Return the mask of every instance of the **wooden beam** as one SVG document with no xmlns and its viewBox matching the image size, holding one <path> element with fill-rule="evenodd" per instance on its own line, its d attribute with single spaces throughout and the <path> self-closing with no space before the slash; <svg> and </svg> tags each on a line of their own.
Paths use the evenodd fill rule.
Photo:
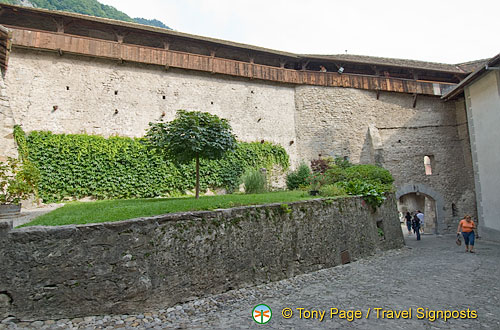
<svg viewBox="0 0 500 330">
<path fill-rule="evenodd" d="M 302 62 L 301 65 L 301 70 L 304 71 L 306 70 L 307 66 L 310 62 L 310 60 L 309 60 L 305 62 Z"/>
<path fill-rule="evenodd" d="M 64 33 L 64 29 L 65 25 L 64 24 L 64 20 L 60 18 L 57 18 L 51 17 L 56 26 L 57 32 L 58 33 Z"/>
<path fill-rule="evenodd" d="M 117 42 L 121 44 L 122 42 L 123 44 L 124 37 L 125 37 L 130 33 L 119 30 L 113 30 L 113 32 L 115 36 Z"/>
<path fill-rule="evenodd" d="M 411 74 L 414 80 L 418 80 L 419 79 L 419 75 L 418 72 L 417 72 L 414 70 L 410 70 L 410 74 Z"/>
<path fill-rule="evenodd" d="M 373 65 L 369 67 L 374 71 L 374 72 L 376 76 L 381 76 L 381 72 L 379 68 L 376 66 Z"/>
<path fill-rule="evenodd" d="M 336 72 L 316 72 L 282 68 L 260 64 L 256 64 L 252 56 L 249 62 L 170 50 L 166 50 L 160 47 L 150 47 L 93 38 L 28 29 L 22 29 L 6 25 L 13 33 L 12 41 L 15 47 L 37 50 L 43 50 L 101 58 L 118 60 L 122 59 L 126 62 L 142 63 L 163 66 L 167 70 L 171 67 L 208 72 L 281 83 L 354 88 L 358 89 L 387 91 L 411 94 L 437 95 L 447 87 L 455 86 L 455 84 L 432 81 L 419 81 L 394 77 L 383 77 L 368 75 L 345 73 L 341 75 Z M 437 84 L 440 88 L 435 88 Z"/>
<path fill-rule="evenodd" d="M 417 96 L 418 94 L 416 93 L 414 94 L 413 95 L 413 105 L 412 105 L 414 109 L 416 106 L 417 100 Z"/>
<path fill-rule="evenodd" d="M 211 51 L 210 49 L 210 58 L 211 58 L 210 62 L 211 70 L 211 74 L 215 74 L 215 60 L 216 50 L 212 49 Z"/>
<path fill-rule="evenodd" d="M 250 54 L 249 61 L 250 64 L 249 69 L 249 78 L 252 79 L 254 78 L 254 57 L 251 55 Z"/>
</svg>

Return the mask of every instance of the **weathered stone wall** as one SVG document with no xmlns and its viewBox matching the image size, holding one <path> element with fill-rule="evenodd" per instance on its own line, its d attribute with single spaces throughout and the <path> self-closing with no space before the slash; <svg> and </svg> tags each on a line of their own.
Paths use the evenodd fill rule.
<svg viewBox="0 0 500 330">
<path fill-rule="evenodd" d="M 287 207 L 277 204 L 245 207 L 223 210 L 173 214 L 118 222 L 87 225 L 51 227 L 29 227 L 8 231 L 0 225 L 0 318 L 11 315 L 21 319 L 72 317 L 93 314 L 138 312 L 153 306 L 167 306 L 205 295 L 276 280 L 341 264 L 341 251 L 348 250 L 353 260 L 370 255 L 381 249 L 399 248 L 404 244 L 396 208 L 395 198 L 391 195 L 375 213 L 358 197 L 333 200 L 315 200 L 290 203 Z M 384 230 L 385 240 L 379 238 L 377 226 Z"/>
<path fill-rule="evenodd" d="M 12 109 L 11 109 L 8 95 L 6 90 L 6 86 L 4 80 L 4 72 L 1 72 L 0 75 L 0 161 L 6 161 L 8 157 L 16 157 L 17 153 L 16 146 L 14 141 L 13 132 L 14 121 Z"/>
<path fill-rule="evenodd" d="M 106 136 L 115 135 L 139 137 L 144 135 L 149 123 L 163 118 L 166 122 L 172 120 L 177 109 L 205 111 L 227 118 L 239 140 L 250 142 L 264 140 L 280 144 L 286 149 L 293 163 L 297 157 L 295 140 L 294 103 L 294 87 L 287 86 L 186 71 L 182 70 L 165 70 L 161 67 L 127 63 L 122 64 L 112 61 L 68 55 L 60 56 L 54 53 L 16 49 L 11 54 L 5 80 L 16 123 L 21 123 L 26 132 L 34 130 L 49 130 L 55 133 L 86 133 Z"/>
<path fill-rule="evenodd" d="M 438 97 L 418 96 L 415 109 L 413 96 L 401 93 L 380 92 L 378 100 L 376 92 L 349 88 L 281 85 L 182 70 L 165 70 L 159 67 L 65 55 L 16 48 L 12 53 L 5 81 L 12 111 L 10 123 L 22 124 L 25 130 L 50 130 L 56 133 L 85 133 L 105 135 L 143 136 L 150 121 L 157 121 L 165 111 L 164 120 L 171 120 L 177 109 L 208 111 L 228 119 L 240 140 L 247 141 L 266 140 L 282 145 L 290 155 L 293 169 L 301 160 L 308 161 L 321 155 L 346 156 L 354 163 L 377 163 L 389 169 L 394 176 L 397 189 L 404 193 L 431 191 L 439 207 L 437 229 L 439 233 L 453 231 L 459 219 L 466 213 L 476 215 L 472 162 L 463 100 L 444 103 Z M 425 175 L 423 160 L 425 155 L 433 156 L 433 175 Z"/>
<path fill-rule="evenodd" d="M 397 189 L 407 186 L 425 186 L 436 192 L 438 196 L 430 196 L 436 199 L 442 199 L 440 214 L 443 218 L 438 220 L 438 233 L 452 231 L 464 213 L 475 214 L 475 202 L 470 155 L 466 152 L 468 148 L 468 135 L 464 128 L 463 110 L 453 103 L 445 103 L 436 97 L 419 96 L 413 109 L 413 96 L 404 94 L 381 92 L 377 101 L 376 92 L 354 89 L 301 86 L 295 89 L 298 154 L 308 160 L 317 158 L 319 154 L 326 156 L 347 156 L 353 163 L 377 163 L 388 169 L 393 174 Z M 433 156 L 432 175 L 425 175 L 424 160 L 425 155 Z M 456 213 L 452 213 L 452 204 L 455 204 Z"/>
</svg>

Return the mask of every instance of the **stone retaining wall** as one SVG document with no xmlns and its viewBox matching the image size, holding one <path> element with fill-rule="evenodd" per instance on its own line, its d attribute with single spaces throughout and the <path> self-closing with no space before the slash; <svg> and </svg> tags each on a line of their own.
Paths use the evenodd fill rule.
<svg viewBox="0 0 500 330">
<path fill-rule="evenodd" d="M 198 297 L 285 278 L 341 264 L 341 252 L 347 250 L 353 260 L 367 256 L 381 250 L 401 247 L 404 243 L 396 208 L 395 198 L 392 194 L 375 213 L 358 197 L 344 199 L 303 201 L 286 204 L 241 207 L 225 210 L 180 213 L 108 223 L 51 227 L 30 227 L 10 230 L 8 226 L 0 226 L 0 318 L 11 315 L 24 320 L 71 317 L 109 313 L 128 313 L 146 310 L 151 307 L 168 306 Z M 385 238 L 381 240 L 377 226 L 383 230 Z"/>
</svg>

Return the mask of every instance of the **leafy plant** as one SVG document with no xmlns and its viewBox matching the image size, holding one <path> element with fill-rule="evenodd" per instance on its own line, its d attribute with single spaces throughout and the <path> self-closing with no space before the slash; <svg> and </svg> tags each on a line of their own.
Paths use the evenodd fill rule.
<svg viewBox="0 0 500 330">
<path fill-rule="evenodd" d="M 171 158 L 181 163 L 188 163 L 194 159 L 196 162 L 196 192 L 195 197 L 199 199 L 200 182 L 199 178 L 200 174 L 200 158 L 205 159 L 219 159 L 223 157 L 226 152 L 234 151 L 236 147 L 236 141 L 228 121 L 206 112 L 177 110 L 176 119 L 168 123 L 149 123 L 150 128 L 145 136 L 153 146 L 160 149 Z"/>
<path fill-rule="evenodd" d="M 336 156 L 333 162 L 334 165 L 339 167 L 343 169 L 346 169 L 354 165 L 346 158 Z"/>
<path fill-rule="evenodd" d="M 30 162 L 40 171 L 40 180 L 38 186 L 40 197 L 45 202 L 55 202 L 67 197 L 78 198 L 89 196 L 99 199 L 118 198 L 142 198 L 162 196 L 179 196 L 195 185 L 195 161 L 185 164 L 176 164 L 155 149 L 148 148 L 144 139 L 121 137 L 105 137 L 80 134 L 57 134 L 34 131 L 27 136 L 20 129 L 19 136 L 25 137 Z M 255 142 L 251 143 L 239 142 L 234 152 L 226 154 L 222 159 L 212 160 L 200 159 L 200 189 L 221 187 L 229 191 L 235 190 L 240 183 L 241 176 L 247 168 L 265 168 L 270 169 L 277 165 L 283 169 L 289 167 L 289 158 L 283 147 L 266 142 Z"/>
<path fill-rule="evenodd" d="M 304 163 L 301 163 L 297 169 L 296 170 L 289 173 L 286 178 L 286 184 L 288 189 L 290 190 L 294 190 L 300 188 L 301 186 L 305 186 L 308 184 L 307 180 L 310 175 L 311 175 L 311 171 L 308 166 Z"/>
<path fill-rule="evenodd" d="M 382 186 L 367 182 L 365 182 L 359 179 L 354 179 L 354 180 L 338 183 L 348 194 L 353 195 L 361 195 L 367 204 L 371 206 L 375 209 L 381 205 L 384 201 L 386 199 L 384 190 Z"/>
<path fill-rule="evenodd" d="M 17 204 L 22 200 L 28 198 L 36 189 L 36 184 L 38 183 L 39 175 L 38 171 L 30 164 L 22 164 L 17 160 L 13 158 L 9 158 L 7 162 L 8 163 L 0 162 L 0 204 Z"/>
<path fill-rule="evenodd" d="M 347 180 L 347 176 L 344 169 L 338 166 L 333 166 L 333 167 L 327 170 L 325 174 L 326 178 L 327 176 L 327 181 L 332 184 L 338 182 L 345 181 Z"/>
<path fill-rule="evenodd" d="M 337 185 L 332 184 L 328 184 L 321 187 L 320 186 L 319 192 L 320 196 L 331 197 L 339 196 L 343 196 L 347 195 L 347 192 L 341 187 Z"/>
<path fill-rule="evenodd" d="M 254 169 L 249 169 L 243 174 L 242 179 L 245 191 L 246 194 L 262 193 L 266 191 L 266 178 L 260 170 Z"/>
<path fill-rule="evenodd" d="M 321 158 L 311 160 L 311 168 L 313 173 L 319 173 L 323 174 L 329 169 L 331 164 L 332 164 L 333 160 L 331 157 L 323 158 L 319 157 Z"/>
<path fill-rule="evenodd" d="M 324 174 L 318 173 L 313 173 L 308 177 L 307 181 L 310 186 L 311 190 L 319 190 L 320 187 L 327 182 L 327 178 Z"/>
<path fill-rule="evenodd" d="M 388 184 L 392 184 L 394 180 L 390 172 L 384 168 L 374 165 L 367 164 L 365 165 L 354 165 L 346 169 L 345 170 L 345 175 L 347 180 L 358 179 L 369 182 L 375 183 Z"/>
<path fill-rule="evenodd" d="M 292 210 L 288 204 L 280 204 L 280 209 L 283 214 L 288 214 L 292 213 Z"/>
</svg>

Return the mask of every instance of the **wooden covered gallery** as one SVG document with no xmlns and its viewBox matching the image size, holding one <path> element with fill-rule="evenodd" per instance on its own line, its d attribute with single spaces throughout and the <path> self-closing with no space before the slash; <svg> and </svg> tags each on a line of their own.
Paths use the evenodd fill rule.
<svg viewBox="0 0 500 330">
<path fill-rule="evenodd" d="M 66 53 L 156 65 L 162 66 L 166 69 L 177 68 L 291 84 L 301 84 L 338 87 L 348 87 L 371 90 L 442 96 L 468 75 L 474 68 L 473 64 L 455 65 L 406 60 L 349 55 L 302 55 L 284 52 L 233 42 L 198 36 L 160 28 L 66 12 L 60 12 L 1 4 L 0 9 L 0 24 L 8 28 L 10 35 L 5 30 L 3 36 L 11 36 L 13 47 L 26 48 L 57 52 L 61 55 Z M 1 60 L 6 63 L 6 48 L 1 48 Z M 321 65 L 325 67 L 328 72 L 320 72 Z"/>
</svg>

